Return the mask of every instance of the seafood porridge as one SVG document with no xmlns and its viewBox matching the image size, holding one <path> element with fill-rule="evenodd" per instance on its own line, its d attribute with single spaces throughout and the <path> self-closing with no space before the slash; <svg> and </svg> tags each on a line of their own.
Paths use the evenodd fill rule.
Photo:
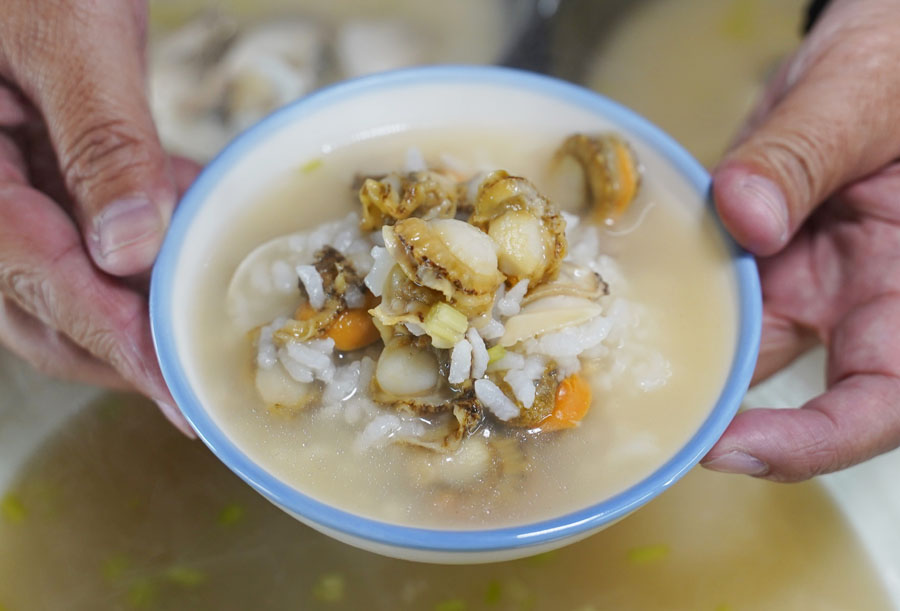
<svg viewBox="0 0 900 611">
<path fill-rule="evenodd" d="M 619 135 L 499 132 L 413 131 L 361 141 L 308 161 L 265 194 L 221 239 L 222 251 L 209 254 L 205 274 L 197 287 L 192 350 L 212 414 L 239 446 L 278 477 L 314 498 L 371 518 L 423 527 L 478 528 L 512 525 L 586 507 L 627 488 L 656 469 L 682 446 L 710 411 L 726 379 L 736 340 L 736 298 L 726 248 L 710 215 L 655 170 L 660 160 L 638 159 L 627 142 Z"/>
</svg>

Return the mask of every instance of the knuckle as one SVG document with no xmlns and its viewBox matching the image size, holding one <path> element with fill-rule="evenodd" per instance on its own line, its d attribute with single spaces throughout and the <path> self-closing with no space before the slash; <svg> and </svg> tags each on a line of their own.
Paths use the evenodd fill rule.
<svg viewBox="0 0 900 611">
<path fill-rule="evenodd" d="M 764 161 L 792 192 L 788 194 L 789 203 L 798 206 L 819 204 L 837 185 L 830 184 L 836 174 L 829 170 L 834 161 L 842 158 L 845 152 L 841 143 L 845 140 L 842 125 L 831 121 L 829 130 L 821 129 L 822 118 L 808 115 L 794 118 L 788 125 L 780 126 L 778 130 L 768 130 L 756 143 Z"/>
<path fill-rule="evenodd" d="M 64 148 L 65 152 L 61 160 L 68 187 L 74 193 L 78 194 L 109 178 L 142 171 L 153 168 L 154 160 L 145 144 L 147 139 L 140 129 L 128 120 L 117 118 L 93 120 L 81 126 L 73 140 Z"/>
<path fill-rule="evenodd" d="M 41 320 L 46 320 L 50 317 L 52 310 L 52 292 L 32 269 L 14 264 L 0 265 L 0 292 L 24 309 L 28 311 Z"/>
<path fill-rule="evenodd" d="M 93 317 L 77 317 L 70 321 L 66 330 L 68 336 L 78 345 L 90 353 L 99 360 L 108 364 L 125 378 L 132 381 L 141 379 L 141 360 L 134 343 L 131 339 L 131 331 L 132 325 L 129 321 L 120 319 L 116 314 L 112 314 L 99 326 Z"/>
<path fill-rule="evenodd" d="M 766 150 L 766 156 L 773 170 L 789 185 L 795 190 L 794 197 L 799 201 L 810 201 L 820 190 L 819 184 L 825 157 L 822 144 L 816 136 L 798 129 L 787 132 L 780 132 L 770 137 L 769 141 L 762 143 Z"/>
<path fill-rule="evenodd" d="M 46 375 L 55 376 L 63 376 L 67 373 L 63 366 L 55 356 L 57 351 L 45 349 L 48 342 L 39 340 L 52 340 L 57 338 L 57 334 L 48 328 L 34 329 L 40 325 L 28 313 L 24 312 L 13 300 L 0 295 L 0 343 L 36 370 Z M 35 337 L 39 332 L 42 337 Z"/>
</svg>

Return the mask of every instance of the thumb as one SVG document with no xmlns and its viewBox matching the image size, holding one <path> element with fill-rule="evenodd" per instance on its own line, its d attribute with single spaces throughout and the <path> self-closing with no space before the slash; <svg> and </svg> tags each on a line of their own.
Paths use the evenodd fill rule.
<svg viewBox="0 0 900 611">
<path fill-rule="evenodd" d="M 892 2 L 865 1 L 834 4 L 787 69 L 785 78 L 777 85 L 786 89 L 767 114 L 713 173 L 713 193 L 722 222 L 739 242 L 757 255 L 770 255 L 780 250 L 814 209 L 838 189 L 882 168 L 896 157 L 900 149 L 900 109 L 895 102 L 900 94 L 900 81 L 894 74 L 900 58 L 900 46 L 894 42 L 900 19 Z"/>
<path fill-rule="evenodd" d="M 103 0 L 67 0 L 51 3 L 37 3 L 27 0 L 15 3 L 14 18 L 2 28 L 19 34 L 4 46 L 8 71 L 40 110 L 47 125 L 67 187 L 75 202 L 75 213 L 94 263 L 113 275 L 127 275 L 146 270 L 155 259 L 177 196 L 169 163 L 164 155 L 149 111 L 143 77 L 143 22 L 131 5 Z"/>
</svg>

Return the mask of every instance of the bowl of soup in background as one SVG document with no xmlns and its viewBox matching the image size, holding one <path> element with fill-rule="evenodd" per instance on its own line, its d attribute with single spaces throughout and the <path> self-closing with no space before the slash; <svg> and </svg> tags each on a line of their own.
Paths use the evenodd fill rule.
<svg viewBox="0 0 900 611">
<path fill-rule="evenodd" d="M 622 518 L 662 492 L 694 466 L 722 434 L 748 388 L 757 353 L 761 321 L 761 297 L 753 259 L 733 244 L 715 220 L 709 198 L 709 174 L 676 143 L 638 115 L 597 94 L 559 80 L 509 69 L 447 66 L 402 70 L 342 83 L 316 93 L 278 111 L 240 136 L 209 164 L 179 204 L 153 273 L 150 304 L 153 332 L 162 371 L 178 405 L 202 439 L 224 463 L 270 501 L 307 524 L 342 541 L 382 554 L 417 560 L 454 563 L 485 562 L 532 555 L 579 540 Z M 366 488 L 373 472 L 356 455 L 301 439 L 289 420 L 273 421 L 243 393 L 250 380 L 235 369 L 246 355 L 211 363 L 229 352 L 215 306 L 241 258 L 266 239 L 335 218 L 341 211 L 310 184 L 302 169 L 339 161 L 332 183 L 397 162 L 408 144 L 419 144 L 428 156 L 444 150 L 474 158 L 483 150 L 494 165 L 521 168 L 547 142 L 574 132 L 611 131 L 624 135 L 641 161 L 652 205 L 632 237 L 610 234 L 610 243 L 630 263 L 625 266 L 651 306 L 662 312 L 670 343 L 684 353 L 670 356 L 672 396 L 637 392 L 628 400 L 608 396 L 591 411 L 597 424 L 576 429 L 594 432 L 574 450 L 547 454 L 543 483 L 520 500 L 463 515 L 438 515 L 408 499 L 395 500 L 392 489 L 408 482 L 379 481 Z M 379 498 L 379 506 L 366 505 L 366 498 Z M 703 242 L 703 250 L 692 252 L 694 242 Z"/>
</svg>

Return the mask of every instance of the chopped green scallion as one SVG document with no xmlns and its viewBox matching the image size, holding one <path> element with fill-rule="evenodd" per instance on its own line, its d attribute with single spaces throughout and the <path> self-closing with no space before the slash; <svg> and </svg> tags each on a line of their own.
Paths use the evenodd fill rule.
<svg viewBox="0 0 900 611">
<path fill-rule="evenodd" d="M 27 511 L 20 497 L 14 494 L 10 493 L 3 497 L 0 503 L 0 515 L 7 521 L 13 523 L 20 523 L 24 521 L 27 515 Z"/>
<path fill-rule="evenodd" d="M 467 606 L 464 600 L 460 599 L 450 599 L 441 602 L 435 605 L 434 611 L 466 611 Z"/>
<path fill-rule="evenodd" d="M 307 174 L 312 172 L 320 168 L 324 163 L 323 158 L 314 158 L 302 165 L 300 169 L 302 173 Z"/>
<path fill-rule="evenodd" d="M 313 589 L 313 596 L 321 602 L 330 603 L 337 603 L 343 600 L 345 593 L 345 580 L 342 575 L 333 573 L 321 576 Z"/>
<path fill-rule="evenodd" d="M 500 344 L 493 346 L 487 350 L 489 358 L 488 364 L 491 364 L 500 360 L 506 356 L 506 349 Z"/>
<path fill-rule="evenodd" d="M 468 320 L 466 316 L 451 306 L 439 301 L 430 308 L 424 319 L 423 324 L 425 331 L 432 339 L 432 343 L 436 348 L 445 349 L 451 348 L 463 338 L 468 327 Z"/>
<path fill-rule="evenodd" d="M 642 565 L 653 563 L 660 561 L 667 557 L 670 551 L 669 546 L 664 544 L 657 544 L 633 548 L 628 551 L 628 558 L 632 563 Z"/>
</svg>

